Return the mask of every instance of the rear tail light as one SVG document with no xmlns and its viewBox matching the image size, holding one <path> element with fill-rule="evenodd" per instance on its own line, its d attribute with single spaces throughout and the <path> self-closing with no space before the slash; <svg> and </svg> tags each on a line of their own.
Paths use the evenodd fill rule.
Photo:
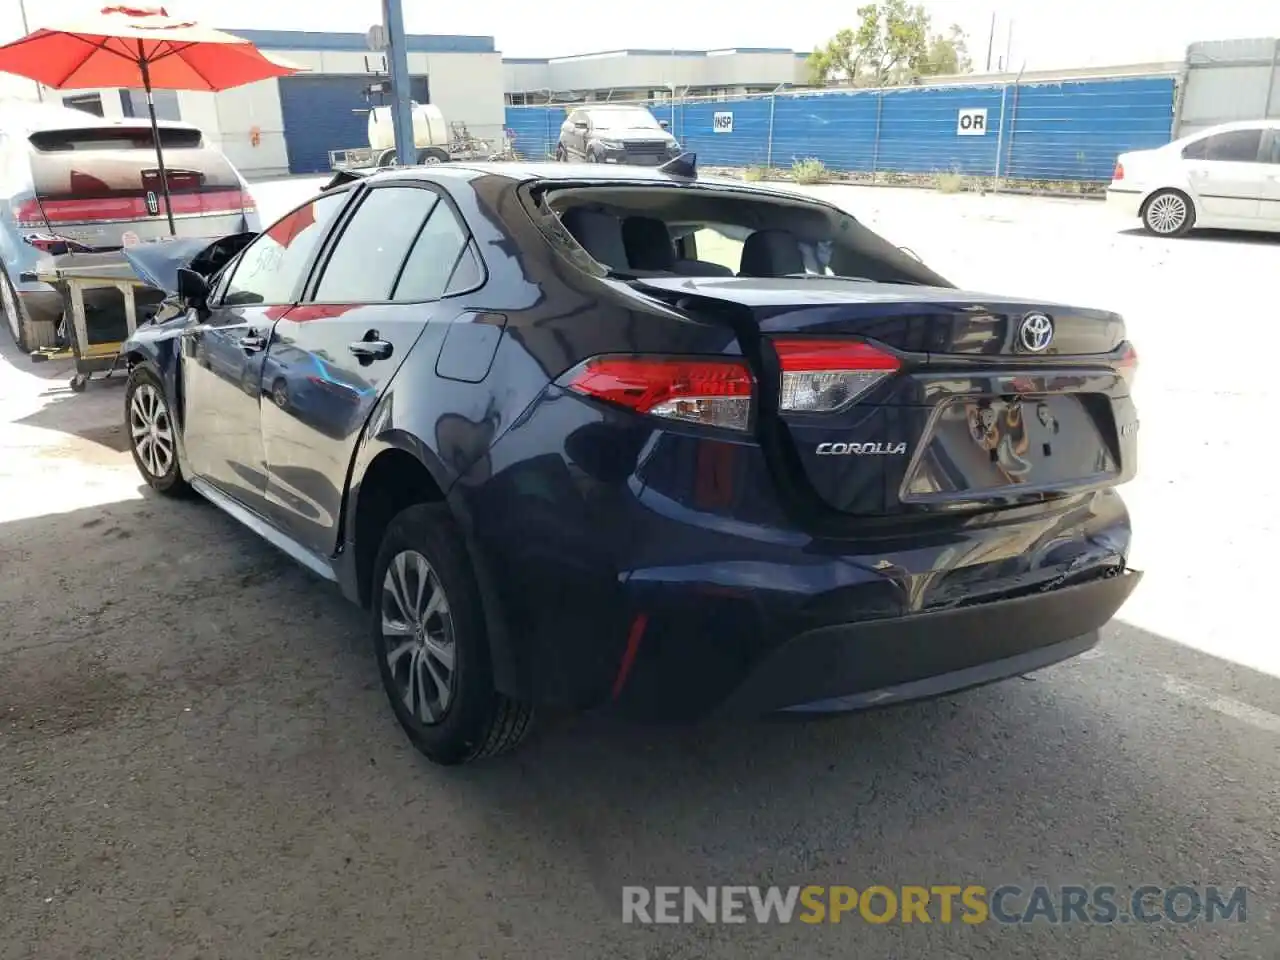
<svg viewBox="0 0 1280 960">
<path fill-rule="evenodd" d="M 24 228 L 42 228 L 46 226 L 46 221 L 38 203 L 33 199 L 29 199 L 16 204 L 13 209 L 13 214 L 15 225 Z"/>
<path fill-rule="evenodd" d="M 247 188 L 240 191 L 240 204 L 243 211 L 247 213 L 257 211 L 256 203 L 252 195 Z"/>
<path fill-rule="evenodd" d="M 754 380 L 745 362 L 725 359 L 686 359 L 633 356 L 629 357 L 599 357 L 588 360 L 570 376 L 567 386 L 573 391 L 640 413 L 678 421 L 743 431 L 749 430 L 754 390 Z"/>
<path fill-rule="evenodd" d="M 773 341 L 781 369 L 780 410 L 795 412 L 830 413 L 847 408 L 879 382 L 897 371 L 901 364 L 895 356 L 861 341 L 798 339 Z"/>
<path fill-rule="evenodd" d="M 1117 161 L 1113 173 L 1113 181 L 1120 181 L 1124 179 L 1125 174 L 1123 164 Z"/>
<path fill-rule="evenodd" d="M 1138 355 L 1135 347 L 1130 343 L 1117 365 L 1121 376 L 1129 387 L 1132 388 L 1138 365 Z"/>
</svg>

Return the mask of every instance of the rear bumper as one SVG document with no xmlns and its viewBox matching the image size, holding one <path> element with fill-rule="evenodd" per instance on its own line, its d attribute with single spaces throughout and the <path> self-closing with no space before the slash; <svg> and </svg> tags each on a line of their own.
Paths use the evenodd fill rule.
<svg viewBox="0 0 1280 960">
<path fill-rule="evenodd" d="M 1108 189 L 1106 195 L 1107 208 L 1117 216 L 1129 219 L 1139 218 L 1142 202 L 1145 195 L 1142 191 L 1119 189 L 1113 187 Z"/>
<path fill-rule="evenodd" d="M 1099 641 L 1098 630 L 1115 614 L 1141 579 L 1141 573 L 1127 571 L 1076 586 L 1056 589 L 1028 597 L 894 619 L 829 627 L 798 635 L 761 660 L 723 706 L 726 712 L 755 714 L 769 711 L 822 712 L 853 710 L 934 696 L 1003 679 L 1053 664 L 1087 651 Z"/>
</svg>

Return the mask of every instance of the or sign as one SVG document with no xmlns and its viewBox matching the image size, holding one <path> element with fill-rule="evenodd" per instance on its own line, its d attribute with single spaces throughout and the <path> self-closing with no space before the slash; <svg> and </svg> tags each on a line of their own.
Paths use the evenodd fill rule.
<svg viewBox="0 0 1280 960">
<path fill-rule="evenodd" d="M 958 118 L 957 135 L 964 136 L 981 136 L 987 133 L 987 108 L 970 108 L 958 110 Z"/>
<path fill-rule="evenodd" d="M 131 231 L 125 231 L 121 237 L 122 246 L 127 248 L 138 245 L 140 241 L 139 235 Z"/>
<path fill-rule="evenodd" d="M 713 132 L 718 134 L 721 133 L 733 133 L 733 112 L 716 112 L 713 116 Z"/>
<path fill-rule="evenodd" d="M 387 49 L 389 45 L 388 40 L 387 31 L 384 24 L 374 24 L 368 30 L 366 34 L 366 39 L 368 48 L 373 51 L 381 51 Z"/>
</svg>

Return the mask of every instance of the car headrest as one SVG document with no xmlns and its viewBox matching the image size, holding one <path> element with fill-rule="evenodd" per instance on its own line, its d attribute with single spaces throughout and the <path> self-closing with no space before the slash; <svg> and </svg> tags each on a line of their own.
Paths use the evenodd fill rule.
<svg viewBox="0 0 1280 960">
<path fill-rule="evenodd" d="M 776 277 L 805 271 L 804 259 L 797 238 L 788 231 L 771 229 L 757 231 L 749 236 L 743 245 L 739 275 L 753 277 Z"/>
<path fill-rule="evenodd" d="M 667 271 L 671 270 L 675 261 L 675 252 L 669 231 L 663 222 L 653 218 L 632 216 L 625 219 L 622 224 L 622 235 L 630 267 L 640 270 Z"/>
<path fill-rule="evenodd" d="M 617 217 L 598 211 L 576 207 L 568 210 L 561 217 L 562 224 L 574 238 L 594 259 L 608 267 L 625 271 L 628 265 L 627 251 L 624 244 L 621 221 Z"/>
</svg>

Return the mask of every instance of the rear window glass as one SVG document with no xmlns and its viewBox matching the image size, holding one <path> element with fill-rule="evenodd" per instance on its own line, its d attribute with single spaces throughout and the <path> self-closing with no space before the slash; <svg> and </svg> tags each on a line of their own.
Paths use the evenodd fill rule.
<svg viewBox="0 0 1280 960">
<path fill-rule="evenodd" d="M 85 128 L 81 129 L 51 130 L 34 133 L 29 138 L 32 145 L 42 153 L 136 149 L 155 150 L 151 129 L 147 128 Z M 166 149 L 197 148 L 202 143 L 201 131 L 192 129 L 160 128 L 162 147 Z"/>
</svg>

